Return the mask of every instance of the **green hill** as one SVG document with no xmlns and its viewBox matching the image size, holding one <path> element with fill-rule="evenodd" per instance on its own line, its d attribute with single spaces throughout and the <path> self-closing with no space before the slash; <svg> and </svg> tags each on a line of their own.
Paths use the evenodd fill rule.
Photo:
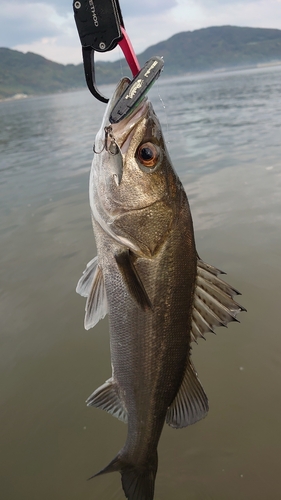
<svg viewBox="0 0 281 500">
<path fill-rule="evenodd" d="M 138 56 L 141 65 L 153 55 L 163 56 L 165 61 L 165 67 L 163 75 L 178 75 L 186 73 L 242 66 L 246 66 L 277 61 L 281 61 L 281 30 L 226 26 L 220 26 L 179 33 L 164 41 L 150 47 Z M 24 54 L 20 52 L 6 48 L 0 48 L 0 98 L 8 97 L 18 93 L 30 94 L 42 94 L 63 91 L 85 87 L 84 73 L 82 64 L 76 65 L 70 64 L 64 65 L 53 62 L 33 53 Z M 120 61 L 114 62 L 97 62 L 96 67 L 96 72 L 98 83 L 111 83 L 117 81 L 120 77 Z"/>
<path fill-rule="evenodd" d="M 176 34 L 167 40 L 150 47 L 143 52 L 140 57 L 141 64 L 153 55 L 158 54 L 164 57 L 165 63 L 165 71 L 169 74 L 179 74 L 189 72 L 211 70 L 226 67 L 232 67 L 254 65 L 278 60 L 281 61 L 281 30 L 275 29 L 268 29 L 227 26 L 214 27 Z"/>
<path fill-rule="evenodd" d="M 76 65 L 71 64 L 65 65 L 60 64 L 50 61 L 39 55 L 29 52 L 25 54 L 17 51 L 6 48 L 0 48 L 0 98 L 8 97 L 18 93 L 30 95 L 35 94 L 43 94 L 64 91 L 85 87 L 85 83 L 84 72 L 82 64 Z M 108 67 L 111 63 L 98 64 L 97 70 L 100 79 L 104 79 L 108 78 Z M 111 81 L 115 81 L 113 76 Z"/>
</svg>

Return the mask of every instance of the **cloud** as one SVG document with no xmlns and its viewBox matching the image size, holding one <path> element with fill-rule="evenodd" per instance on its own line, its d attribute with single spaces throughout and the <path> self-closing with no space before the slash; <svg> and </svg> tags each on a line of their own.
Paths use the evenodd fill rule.
<svg viewBox="0 0 281 500">
<path fill-rule="evenodd" d="M 281 0 L 191 0 L 187 2 L 184 0 L 178 0 L 178 5 L 173 11 L 174 16 L 178 21 L 185 20 L 189 27 L 186 29 L 197 29 L 211 26 L 230 25 L 254 27 L 267 28 L 275 28 L 280 29 L 281 23 Z"/>
<path fill-rule="evenodd" d="M 48 6 L 52 7 L 54 11 L 58 13 L 62 16 L 67 16 L 72 11 L 72 4 L 71 0 L 48 0 L 50 1 L 42 0 L 10 0 L 6 2 L 9 6 L 14 6 L 13 9 L 17 9 L 21 6 L 30 6 L 34 11 L 40 12 L 41 8 Z M 2 7 L 1 5 L 1 13 L 4 9 L 5 12 L 5 7 L 4 2 Z M 23 8 L 26 9 L 26 7 Z"/>
<path fill-rule="evenodd" d="M 77 37 L 74 43 L 73 39 L 68 40 L 66 37 L 62 38 L 50 38 L 46 37 L 37 41 L 35 41 L 29 44 L 19 44 L 12 47 L 14 49 L 24 53 L 28 52 L 32 52 L 36 54 L 39 54 L 49 60 L 63 64 L 78 64 L 82 62 L 82 53 L 80 43 Z"/>
<path fill-rule="evenodd" d="M 256 0 L 197 0 L 197 3 L 208 8 L 214 9 L 217 5 L 223 7 L 221 6 L 226 6 L 232 4 L 237 4 L 254 3 L 258 3 L 258 1 Z"/>
<path fill-rule="evenodd" d="M 47 36 L 50 37 L 55 36 L 59 34 L 59 23 L 58 17 L 54 9 L 46 4 L 30 4 L 18 3 L 15 7 L 15 2 L 12 1 L 1 7 L 0 30 L 0 46 L 10 46 L 16 43 L 29 43 Z"/>
<path fill-rule="evenodd" d="M 217 25 L 231 25 L 276 28 L 281 28 L 281 0 L 141 0 L 137 2 L 133 0 L 119 0 L 126 28 L 136 52 L 139 53 L 149 46 L 166 39 L 179 32 L 197 29 Z M 81 63 L 81 47 L 73 16 L 72 0 L 16 0 L 9 0 L 1 4 L 0 31 L 0 45 L 24 51 L 32 51 L 52 60 L 63 63 Z M 97 54 L 97 59 L 114 60 L 123 56 L 119 48 L 105 54 Z"/>
<path fill-rule="evenodd" d="M 0 30 L 0 46 L 10 47 L 23 51 L 33 51 L 53 60 L 66 63 L 73 62 L 81 62 L 81 48 L 74 20 L 72 4 L 72 0 L 51 0 L 47 1 L 33 0 L 10 0 L 1 7 Z M 131 23 L 133 27 L 131 33 L 137 28 L 137 40 L 136 52 L 144 50 L 144 35 L 149 27 L 152 34 L 151 43 L 159 41 L 158 30 L 154 27 L 159 27 L 159 23 L 164 22 L 163 15 L 177 5 L 177 0 L 142 0 L 136 4 L 131 0 L 121 0 L 120 4 L 125 21 L 126 27 Z M 98 54 L 96 59 L 115 59 L 121 56 L 120 52 L 116 51 L 105 56 Z M 157 14 L 157 23 L 154 21 Z"/>
<path fill-rule="evenodd" d="M 161 15 L 177 6 L 177 0 L 141 0 L 137 2 L 130 0 L 120 0 L 120 5 L 122 12 L 123 18 L 129 17 L 133 17 L 133 18 L 141 16 L 143 18 L 147 18 L 148 22 L 149 20 L 148 16 L 151 14 Z"/>
<path fill-rule="evenodd" d="M 174 8 L 177 4 L 177 0 L 142 0 L 138 2 L 134 2 L 133 0 L 121 0 L 119 2 L 123 16 L 126 17 L 147 16 L 153 14 L 160 14 Z M 45 9 L 46 6 L 52 7 L 54 11 L 62 17 L 66 17 L 70 14 L 73 14 L 72 0 L 48 0 L 50 1 L 42 0 L 9 0 L 8 4 L 15 13 L 19 7 L 27 6 L 28 10 L 33 11 L 35 16 L 39 14 L 41 9 Z M 1 8 L 1 12 L 5 14 L 5 6 Z"/>
</svg>

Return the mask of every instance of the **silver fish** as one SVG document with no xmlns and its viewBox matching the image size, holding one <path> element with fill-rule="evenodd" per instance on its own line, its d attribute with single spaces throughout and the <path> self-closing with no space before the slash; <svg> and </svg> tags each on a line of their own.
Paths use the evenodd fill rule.
<svg viewBox="0 0 281 500">
<path fill-rule="evenodd" d="M 206 416 L 208 409 L 208 401 L 191 360 L 191 341 L 195 341 L 213 328 L 235 320 L 238 312 L 245 309 L 232 299 L 238 292 L 218 277 L 221 271 L 205 263 L 198 257 L 195 246 L 192 220 L 188 201 L 182 185 L 172 166 L 164 141 L 159 122 L 147 97 L 128 118 L 110 126 L 109 117 L 112 109 L 129 83 L 129 79 L 122 79 L 106 109 L 102 124 L 95 141 L 95 151 L 90 178 L 90 202 L 93 226 L 98 254 L 88 265 L 77 285 L 77 292 L 86 297 L 85 329 L 91 328 L 108 313 L 109 317 L 112 376 L 88 398 L 87 404 L 103 409 L 129 425 L 126 443 L 109 465 L 96 475 L 117 471 L 121 472 L 123 489 L 128 500 L 153 500 L 157 467 L 157 445 L 165 422 L 172 427 L 180 428 L 193 424 Z"/>
</svg>

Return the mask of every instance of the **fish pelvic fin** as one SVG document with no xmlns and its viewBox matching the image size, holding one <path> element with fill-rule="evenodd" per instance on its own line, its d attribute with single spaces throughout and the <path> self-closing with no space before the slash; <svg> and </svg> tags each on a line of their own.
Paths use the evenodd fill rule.
<svg viewBox="0 0 281 500">
<path fill-rule="evenodd" d="M 93 476 L 90 479 L 103 474 L 118 471 L 121 473 L 121 479 L 122 485 L 125 495 L 128 500 L 153 500 L 154 494 L 155 478 L 157 471 L 158 463 L 157 450 L 145 463 L 145 465 L 133 464 L 126 460 L 126 456 L 121 451 L 110 463 L 109 465 Z"/>
<path fill-rule="evenodd" d="M 96 257 L 88 263 L 86 268 L 76 287 L 76 292 L 82 296 L 87 298 L 85 310 L 84 328 L 87 330 L 93 327 L 102 319 L 106 316 L 108 308 L 105 286 L 102 271 L 98 264 L 98 258 Z"/>
<path fill-rule="evenodd" d="M 228 322 L 237 321 L 236 317 L 239 312 L 247 310 L 235 301 L 233 297 L 240 294 L 237 290 L 219 278 L 218 275 L 224 273 L 213 266 L 207 264 L 198 257 L 197 264 L 197 274 L 192 314 L 191 333 L 191 339 L 196 342 L 198 338 L 205 338 L 204 334 L 209 331 L 214 333 L 214 328 L 218 326 L 227 326 Z"/>
<path fill-rule="evenodd" d="M 115 381 L 111 378 L 101 386 L 92 393 L 86 401 L 87 405 L 102 409 L 106 411 L 117 418 L 125 423 L 128 421 L 127 411 L 123 403 L 120 398 L 117 385 Z"/>
<path fill-rule="evenodd" d="M 175 398 L 167 412 L 166 419 L 167 424 L 174 428 L 182 428 L 195 423 L 203 418 L 207 415 L 209 407 L 208 404 L 208 399 L 206 395 L 192 363 L 189 357 L 188 363 L 181 386 Z"/>
</svg>

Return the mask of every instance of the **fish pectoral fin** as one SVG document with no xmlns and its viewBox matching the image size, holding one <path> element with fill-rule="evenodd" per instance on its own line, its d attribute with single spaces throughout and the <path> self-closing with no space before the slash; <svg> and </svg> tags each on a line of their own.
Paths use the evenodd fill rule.
<svg viewBox="0 0 281 500">
<path fill-rule="evenodd" d="M 87 298 L 85 310 L 84 328 L 87 330 L 93 327 L 102 319 L 106 316 L 108 308 L 105 286 L 102 271 L 98 264 L 98 258 L 94 257 L 88 264 L 84 272 L 77 285 L 76 289 L 77 293 Z"/>
<path fill-rule="evenodd" d="M 214 327 L 219 326 L 225 326 L 232 321 L 238 321 L 235 316 L 242 311 L 246 310 L 233 299 L 234 295 L 239 295 L 238 291 L 222 280 L 217 276 L 223 272 L 197 258 L 197 274 L 192 314 L 191 335 L 192 340 L 197 341 L 197 338 L 204 338 L 204 333 L 209 331 L 214 332 Z"/>
<path fill-rule="evenodd" d="M 106 411 L 117 418 L 127 424 L 128 419 L 127 415 L 127 411 L 122 402 L 119 395 L 117 385 L 115 381 L 112 378 L 108 380 L 101 386 L 92 393 L 86 401 L 87 405 L 102 409 Z"/>
<path fill-rule="evenodd" d="M 76 291 L 79 294 L 84 297 L 88 297 L 90 293 L 93 281 L 98 263 L 98 257 L 96 256 L 87 264 L 86 268 L 83 273 L 77 284 Z"/>
<path fill-rule="evenodd" d="M 129 250 L 128 250 L 115 254 L 115 259 L 122 276 L 126 284 L 130 294 L 135 300 L 142 309 L 152 309 L 152 305 L 142 282 L 134 266 L 133 262 L 133 258 Z"/>
<path fill-rule="evenodd" d="M 195 423 L 206 416 L 209 408 L 207 397 L 201 384 L 191 360 L 189 359 L 183 380 L 179 390 L 173 402 L 167 411 L 166 420 L 167 424 L 174 428 L 182 428 Z"/>
</svg>

